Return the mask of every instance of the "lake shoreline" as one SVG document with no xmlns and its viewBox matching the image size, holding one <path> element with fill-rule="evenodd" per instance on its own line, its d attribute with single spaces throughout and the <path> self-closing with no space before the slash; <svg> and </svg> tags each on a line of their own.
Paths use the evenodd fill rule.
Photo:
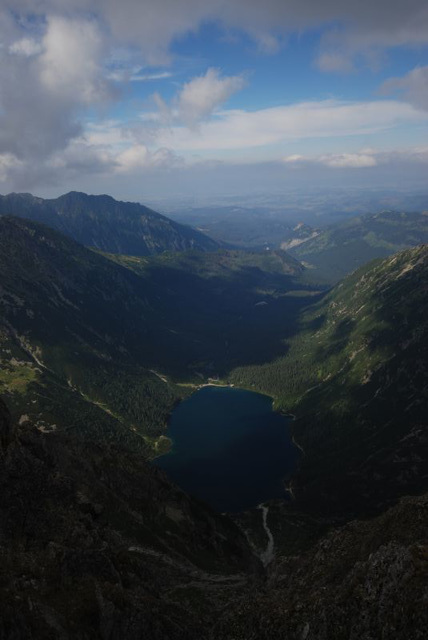
<svg viewBox="0 0 428 640">
<path fill-rule="evenodd" d="M 298 460 L 299 452 L 292 440 L 290 430 L 287 425 L 291 418 L 274 409 L 272 396 L 211 381 L 199 385 L 191 395 L 177 405 L 171 415 L 166 436 L 170 439 L 172 446 L 168 452 L 153 459 L 153 464 L 165 471 L 171 480 L 186 492 L 206 502 L 218 511 L 231 513 L 246 510 L 271 499 L 285 499 L 283 479 L 293 473 Z"/>
</svg>

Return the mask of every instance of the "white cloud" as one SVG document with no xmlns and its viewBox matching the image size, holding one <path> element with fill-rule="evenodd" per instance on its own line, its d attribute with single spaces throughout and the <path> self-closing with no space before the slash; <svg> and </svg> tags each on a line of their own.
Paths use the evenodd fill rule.
<svg viewBox="0 0 428 640">
<path fill-rule="evenodd" d="M 103 65 L 106 49 L 102 32 L 93 19 L 73 18 L 50 16 L 45 21 L 5 20 L 5 14 L 0 14 L 0 34 L 6 46 L 0 47 L 0 153 L 3 160 L 3 175 L 9 175 L 17 184 L 25 186 L 25 177 L 30 185 L 38 178 L 54 180 L 61 165 L 65 173 L 72 166 L 90 172 L 89 161 L 93 163 L 94 171 L 98 170 L 100 158 L 86 144 L 84 156 L 79 162 L 76 156 L 73 160 L 70 150 L 82 134 L 83 127 L 79 117 L 83 108 L 106 104 L 114 94 L 104 75 Z M 28 32 L 28 36 L 22 37 L 22 32 Z M 58 158 L 62 152 L 63 162 Z"/>
<path fill-rule="evenodd" d="M 197 30 L 204 22 L 215 21 L 226 28 L 244 30 L 258 42 L 260 49 L 274 53 L 286 34 L 321 27 L 330 34 L 323 42 L 321 55 L 336 56 L 340 54 L 350 59 L 357 54 L 397 46 L 411 46 L 428 43 L 428 6 L 425 0 L 361 0 L 354 2 L 338 0 L 253 0 L 212 0 L 205 2 L 198 0 L 120 0 L 17 0 L 3 0 L 3 7 L 15 12 L 61 16 L 92 15 L 107 27 L 114 41 L 139 47 L 147 62 L 167 62 L 169 45 L 175 39 L 189 32 Z M 331 67 L 333 58 L 324 58 L 324 63 Z"/>
<path fill-rule="evenodd" d="M 164 71 L 165 72 L 153 73 L 149 73 L 143 74 L 137 73 L 130 75 L 130 80 L 134 82 L 142 82 L 158 80 L 171 78 L 174 74 L 172 72 Z"/>
<path fill-rule="evenodd" d="M 89 163 L 93 162 L 94 171 L 103 171 L 122 154 L 118 167 L 161 165 L 171 149 L 182 154 L 208 154 L 212 152 L 279 145 L 286 141 L 313 137 L 344 136 L 381 131 L 403 123 L 426 122 L 416 107 L 427 107 L 426 66 L 400 79 L 393 79 L 383 87 L 385 91 L 400 91 L 415 107 L 396 100 L 349 104 L 333 102 L 308 103 L 255 111 L 218 111 L 231 95 L 245 84 L 242 76 L 222 77 L 215 68 L 184 85 L 171 106 L 158 98 L 163 115 L 174 126 L 167 128 L 159 115 L 148 114 L 143 128 L 134 123 L 125 123 L 114 131 L 114 140 L 99 142 L 107 133 L 93 131 L 82 141 L 85 110 L 104 107 L 115 94 L 110 80 L 140 82 L 170 77 L 170 71 L 157 71 L 148 65 L 168 62 L 170 44 L 183 35 L 195 31 L 203 24 L 213 20 L 222 28 L 243 31 L 256 41 L 260 50 L 272 53 L 286 40 L 287 34 L 317 28 L 326 33 L 321 42 L 318 64 L 326 71 L 348 71 L 361 55 L 374 59 L 386 47 L 428 45 L 428 6 L 425 0 L 362 0 L 353 3 L 340 0 L 213 0 L 209 3 L 197 0 L 71 0 L 1 0 L 0 15 L 0 142 L 1 173 L 17 176 L 24 185 L 26 170 L 29 182 L 47 177 L 49 167 L 57 177 L 61 168 L 66 172 L 77 171 L 79 166 L 90 174 Z M 128 52 L 128 70 L 110 63 L 119 50 Z M 178 122 L 194 127 L 191 131 Z"/>
<path fill-rule="evenodd" d="M 8 153 L 0 154 L 0 180 L 4 180 L 7 179 L 11 172 L 20 168 L 23 163 L 18 160 L 13 154 Z"/>
<path fill-rule="evenodd" d="M 189 131 L 186 127 L 161 128 L 158 132 L 156 142 L 161 146 L 174 149 L 179 152 L 188 151 L 209 151 L 247 149 L 271 145 L 278 145 L 286 141 L 313 138 L 352 136 L 374 133 L 392 128 L 402 123 L 428 123 L 428 115 L 406 103 L 382 100 L 368 102 L 352 103 L 328 100 L 319 102 L 309 102 L 270 108 L 249 112 L 241 110 L 222 111 L 215 119 L 202 123 L 198 130 Z"/>
<path fill-rule="evenodd" d="M 380 93 L 387 94 L 398 92 L 402 94 L 406 100 L 417 107 L 428 110 L 428 66 L 417 67 L 401 78 L 392 78 L 383 83 Z"/>
<path fill-rule="evenodd" d="M 13 54 L 20 55 L 26 57 L 30 57 L 41 53 L 42 49 L 42 44 L 36 40 L 32 38 L 22 38 L 12 43 L 9 48 L 9 52 Z"/>
<path fill-rule="evenodd" d="M 201 122 L 208 119 L 235 93 L 243 88 L 246 82 L 242 75 L 232 76 L 221 76 L 220 70 L 215 68 L 209 68 L 205 74 L 193 78 L 182 86 L 169 105 L 159 93 L 152 94 L 152 99 L 158 110 L 157 113 L 142 113 L 140 118 L 149 121 L 154 125 L 163 123 L 169 127 L 173 124 L 184 124 L 191 129 L 198 130 Z"/>
<path fill-rule="evenodd" d="M 397 149 L 390 151 L 378 153 L 378 163 L 403 165 L 404 164 L 421 165 L 428 164 L 428 146 L 423 146 L 411 148 Z"/>
<path fill-rule="evenodd" d="M 169 149 L 164 148 L 160 148 L 153 151 L 149 149 L 144 145 L 140 144 L 136 144 L 117 155 L 118 171 L 125 173 L 150 169 L 165 168 L 175 167 L 183 164 L 182 160 L 174 152 Z"/>
<path fill-rule="evenodd" d="M 341 53 L 331 51 L 327 51 L 320 54 L 317 61 L 317 64 L 320 70 L 326 72 L 334 72 L 345 73 L 349 72 L 353 70 L 353 66 L 352 62 L 349 57 Z"/>
<path fill-rule="evenodd" d="M 293 164 L 298 163 L 305 160 L 305 157 L 299 154 L 293 154 L 283 158 L 283 162 L 287 163 L 288 164 Z"/>
<path fill-rule="evenodd" d="M 106 74 L 107 79 L 117 82 L 147 82 L 172 78 L 174 72 L 168 71 L 144 72 L 144 68 L 142 68 L 138 65 L 128 65 L 122 64 L 111 70 Z"/>
<path fill-rule="evenodd" d="M 322 156 L 318 160 L 320 163 L 333 168 L 356 168 L 373 167 L 377 165 L 377 161 L 374 155 L 363 153 L 344 153 L 340 154 L 337 154 Z"/>
<path fill-rule="evenodd" d="M 227 101 L 232 94 L 243 88 L 245 82 L 242 76 L 221 77 L 219 69 L 209 68 L 205 75 L 194 78 L 183 86 L 176 99 L 178 118 L 191 126 L 206 118 Z"/>
<path fill-rule="evenodd" d="M 153 58 L 165 56 L 170 42 L 176 37 L 196 29 L 204 22 L 215 20 L 226 26 L 246 31 L 259 43 L 261 50 L 274 51 L 286 33 L 334 24 L 332 31 L 336 50 L 343 51 L 348 57 L 362 51 L 404 45 L 414 45 L 428 42 L 428 8 L 426 0 L 409 0 L 405 3 L 400 0 L 360 0 L 356 2 L 344 2 L 340 0 L 270 0 L 212 0 L 208 3 L 197 0 L 157 0 L 155 4 L 150 0 L 123 0 L 119 3 L 115 0 L 87 0 L 87 6 L 100 13 L 109 25 L 116 38 L 136 43 Z M 325 43 L 327 52 L 331 51 L 328 39 Z"/>
<path fill-rule="evenodd" d="M 357 152 L 349 152 L 326 154 L 315 156 L 292 155 L 284 157 L 281 161 L 288 165 L 302 168 L 320 165 L 334 169 L 354 169 L 369 168 L 387 166 L 402 166 L 428 164 L 428 147 L 418 147 L 407 149 L 393 149 L 388 151 L 375 149 L 363 149 Z"/>
<path fill-rule="evenodd" d="M 67 96 L 73 103 L 78 102 L 90 105 L 107 98 L 111 95 L 109 87 L 103 76 L 102 61 L 105 51 L 102 36 L 98 27 L 93 20 L 72 20 L 60 17 L 51 17 L 48 21 L 47 31 L 43 39 L 43 52 L 39 59 L 41 81 L 49 92 Z"/>
<path fill-rule="evenodd" d="M 15 189 L 26 190 L 43 185 L 59 185 L 68 180 L 72 185 L 75 180 L 81 180 L 83 175 L 87 178 L 97 175 L 107 176 L 117 171 L 118 165 L 114 156 L 109 149 L 88 144 L 83 141 L 72 140 L 67 146 L 53 152 L 45 158 L 40 158 L 38 162 L 29 162 L 25 160 L 19 160 L 14 154 L 0 154 L 0 180 L 10 185 Z"/>
</svg>

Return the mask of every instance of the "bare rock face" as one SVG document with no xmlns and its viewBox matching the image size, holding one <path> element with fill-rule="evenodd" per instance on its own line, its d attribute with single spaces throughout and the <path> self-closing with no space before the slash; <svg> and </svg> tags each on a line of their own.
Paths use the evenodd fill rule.
<svg viewBox="0 0 428 640">
<path fill-rule="evenodd" d="M 260 567 L 244 536 L 232 522 L 192 499 L 169 483 L 161 471 L 146 463 L 139 454 L 133 454 L 119 447 L 77 442 L 57 432 L 43 433 L 30 424 L 18 425 L 13 441 L 8 411 L 1 401 L 1 433 L 3 453 L 0 462 L 0 640 L 56 639 L 113 640 L 149 638 L 153 640 L 201 640 L 229 598 L 246 591 L 249 578 Z"/>
<path fill-rule="evenodd" d="M 213 636 L 218 640 L 269 640 L 273 637 L 295 640 L 420 640 L 428 635 L 428 611 L 426 605 L 428 594 L 428 557 L 427 553 L 428 493 L 417 497 L 407 497 L 379 517 L 369 520 L 351 522 L 342 527 L 334 529 L 309 550 L 299 555 L 278 558 L 272 569 L 270 585 L 252 597 L 241 601 L 218 625 Z"/>
</svg>

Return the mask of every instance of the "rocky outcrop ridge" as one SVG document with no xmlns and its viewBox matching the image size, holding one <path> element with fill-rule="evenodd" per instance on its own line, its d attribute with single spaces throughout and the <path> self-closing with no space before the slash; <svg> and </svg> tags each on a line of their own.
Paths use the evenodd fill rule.
<svg viewBox="0 0 428 640">
<path fill-rule="evenodd" d="M 141 457 L 115 447 L 80 445 L 58 433 L 41 433 L 28 422 L 19 427 L 15 438 L 0 461 L 0 640 L 26 640 L 30 638 L 84 640 L 99 638 L 113 640 L 149 638 L 202 639 L 229 600 L 246 591 L 249 574 L 257 573 L 259 566 L 244 537 L 231 521 L 190 498 L 169 483 L 160 471 L 143 462 Z M 2 403 L 2 415 L 8 415 Z"/>
</svg>

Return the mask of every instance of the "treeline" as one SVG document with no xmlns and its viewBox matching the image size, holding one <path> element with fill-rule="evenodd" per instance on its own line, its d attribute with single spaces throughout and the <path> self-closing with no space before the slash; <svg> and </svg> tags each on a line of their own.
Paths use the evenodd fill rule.
<svg viewBox="0 0 428 640">
<path fill-rule="evenodd" d="M 302 347 L 301 351 L 287 357 L 278 359 L 271 363 L 259 366 L 253 366 L 238 368 L 233 371 L 230 376 L 231 382 L 237 386 L 253 389 L 275 397 L 275 407 L 282 410 L 291 411 L 298 400 L 308 389 L 319 382 L 319 370 L 315 367 L 313 362 L 308 362 L 307 354 Z"/>
<path fill-rule="evenodd" d="M 112 362 L 98 363 L 94 366 L 84 366 L 81 360 L 70 374 L 70 382 L 85 397 L 91 402 L 99 404 L 103 409 L 141 434 L 152 437 L 157 437 L 165 432 L 165 428 L 169 414 L 174 406 L 186 393 L 186 389 L 163 381 L 157 375 L 142 368 L 120 365 Z"/>
</svg>

